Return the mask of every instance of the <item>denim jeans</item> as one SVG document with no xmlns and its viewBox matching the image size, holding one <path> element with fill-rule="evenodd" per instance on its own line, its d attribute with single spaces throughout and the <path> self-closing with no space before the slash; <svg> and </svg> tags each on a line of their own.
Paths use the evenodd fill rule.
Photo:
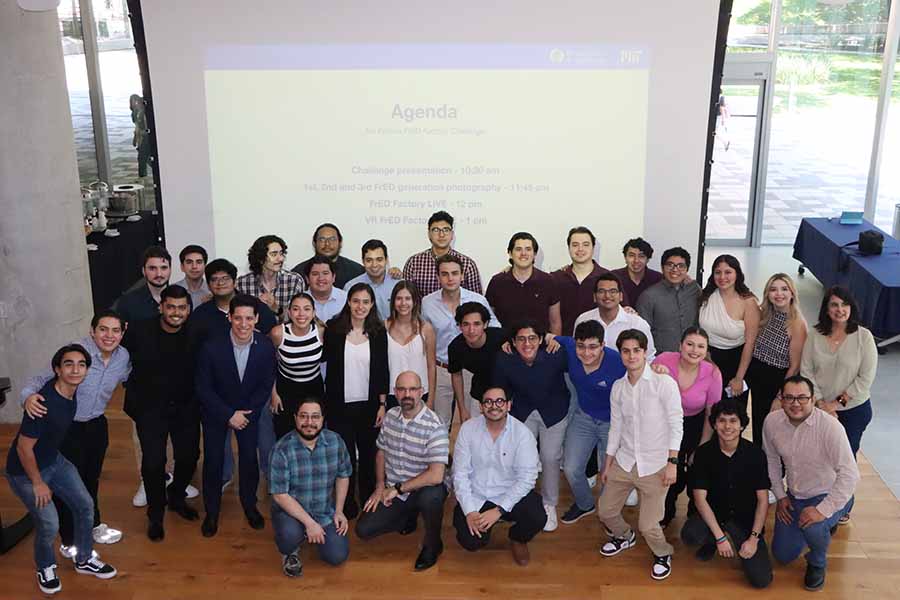
<svg viewBox="0 0 900 600">
<path fill-rule="evenodd" d="M 575 500 L 576 505 L 582 510 L 587 511 L 592 509 L 594 505 L 594 499 L 585 474 L 585 468 L 596 446 L 605 461 L 605 453 L 609 432 L 610 422 L 595 419 L 584 412 L 580 407 L 576 406 L 570 414 L 565 436 L 564 453 L 564 471 Z"/>
<path fill-rule="evenodd" d="M 58 454 L 55 462 L 41 470 L 41 478 L 50 489 L 53 495 L 60 498 L 68 507 L 72 515 L 74 527 L 74 542 L 78 551 L 76 559 L 78 563 L 86 561 L 91 557 L 93 542 L 92 534 L 94 513 L 94 504 L 76 468 L 62 455 Z M 41 508 L 37 508 L 32 482 L 27 475 L 11 475 L 7 473 L 7 478 L 14 493 L 23 503 L 31 515 L 35 525 L 34 559 L 37 570 L 56 564 L 56 555 L 53 547 L 59 528 L 58 514 L 53 502 L 49 502 Z"/>
<path fill-rule="evenodd" d="M 772 553 L 776 560 L 783 564 L 790 563 L 798 557 L 806 546 L 810 547 L 806 556 L 808 564 L 816 567 L 826 568 L 826 555 L 831 539 L 831 530 L 842 516 L 849 513 L 855 501 L 852 497 L 844 507 L 834 512 L 829 518 L 801 529 L 798 524 L 800 514 L 805 507 L 817 505 L 825 498 L 826 494 L 819 495 L 808 499 L 799 500 L 788 494 L 792 507 L 791 511 L 792 522 L 788 526 L 776 518 L 772 546 Z"/>
<path fill-rule="evenodd" d="M 287 555 L 299 551 L 300 546 L 306 542 L 306 530 L 305 526 L 278 506 L 273 499 L 271 515 L 276 545 L 280 553 Z M 349 555 L 349 540 L 347 534 L 339 535 L 333 522 L 323 527 L 325 534 L 325 540 L 323 544 L 315 544 L 321 559 L 328 564 L 336 566 L 346 561 Z"/>
<path fill-rule="evenodd" d="M 862 435 L 873 417 L 873 413 L 870 400 L 866 400 L 864 403 L 851 409 L 836 412 L 838 419 L 844 427 L 855 458 L 860 448 Z"/>
</svg>

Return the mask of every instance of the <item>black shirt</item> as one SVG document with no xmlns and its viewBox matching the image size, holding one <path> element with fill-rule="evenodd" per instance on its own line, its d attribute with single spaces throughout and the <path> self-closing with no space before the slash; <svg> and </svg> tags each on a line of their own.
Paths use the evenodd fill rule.
<svg viewBox="0 0 900 600">
<path fill-rule="evenodd" d="M 717 521 L 721 523 L 733 520 L 749 532 L 752 528 L 757 504 L 756 491 L 770 489 L 771 485 L 767 470 L 767 459 L 762 449 L 741 438 L 734 454 L 730 457 L 723 453 L 720 448 L 718 439 L 715 435 L 711 440 L 696 449 L 690 474 L 694 488 L 708 490 L 707 501 L 716 516 Z"/>
<path fill-rule="evenodd" d="M 154 319 L 160 315 L 159 304 L 151 295 L 148 285 L 145 283 L 136 288 L 131 289 L 122 294 L 114 304 L 112 308 L 119 312 L 129 326 L 134 323 L 145 320 Z"/>
<path fill-rule="evenodd" d="M 126 385 L 125 412 L 134 419 L 151 411 L 164 414 L 178 406 L 190 404 L 194 398 L 194 366 L 195 354 L 188 325 L 183 326 L 177 333 L 164 332 L 159 318 L 136 323 L 127 329 L 122 344 L 131 354 L 132 370 Z"/>
<path fill-rule="evenodd" d="M 492 382 L 492 373 L 496 354 L 507 339 L 502 328 L 490 327 L 485 329 L 486 341 L 480 348 L 472 348 L 467 344 L 462 333 L 452 340 L 448 347 L 449 366 L 447 370 L 451 373 L 458 373 L 465 369 L 473 373 L 470 395 L 479 402 Z"/>
<path fill-rule="evenodd" d="M 17 446 L 20 435 L 38 440 L 32 449 L 40 471 L 55 463 L 59 452 L 58 450 L 75 415 L 77 406 L 75 398 L 69 400 L 57 392 L 55 388 L 56 378 L 54 377 L 43 386 L 39 393 L 45 400 L 44 404 L 48 413 L 41 418 L 35 419 L 24 413 L 20 429 L 8 453 L 6 470 L 9 475 L 20 476 L 26 474 L 18 455 Z"/>
</svg>

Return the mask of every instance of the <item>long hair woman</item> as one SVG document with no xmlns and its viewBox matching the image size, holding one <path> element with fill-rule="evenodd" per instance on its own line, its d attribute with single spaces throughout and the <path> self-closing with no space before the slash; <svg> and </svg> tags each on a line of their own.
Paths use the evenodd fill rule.
<svg viewBox="0 0 900 600">
<path fill-rule="evenodd" d="M 390 315 L 385 323 L 388 335 L 389 381 L 392 387 L 398 375 L 405 371 L 413 371 L 419 376 L 423 386 L 423 399 L 429 408 L 433 409 L 433 400 L 429 398 L 429 392 L 436 387 L 436 336 L 433 326 L 421 317 L 421 296 L 413 282 L 404 280 L 396 284 L 390 297 Z M 388 398 L 388 408 L 396 407 L 397 403 L 391 388 Z"/>
</svg>

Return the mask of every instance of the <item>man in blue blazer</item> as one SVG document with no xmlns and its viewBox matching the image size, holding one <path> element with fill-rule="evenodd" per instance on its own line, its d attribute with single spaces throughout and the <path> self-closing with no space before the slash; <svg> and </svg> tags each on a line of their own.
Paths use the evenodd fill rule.
<svg viewBox="0 0 900 600">
<path fill-rule="evenodd" d="M 204 444 L 203 489 L 206 514 L 201 530 L 205 537 L 214 536 L 217 531 L 221 500 L 221 485 L 226 433 L 230 427 L 235 431 L 239 449 L 240 500 L 249 524 L 255 529 L 264 528 L 264 519 L 256 507 L 259 466 L 257 457 L 259 420 L 261 411 L 267 410 L 275 378 L 276 366 L 276 351 L 267 337 L 255 330 L 258 317 L 257 302 L 251 296 L 237 295 L 230 301 L 228 317 L 231 325 L 229 335 L 211 339 L 202 347 L 198 359 L 195 382 L 196 394 L 201 406 Z"/>
</svg>

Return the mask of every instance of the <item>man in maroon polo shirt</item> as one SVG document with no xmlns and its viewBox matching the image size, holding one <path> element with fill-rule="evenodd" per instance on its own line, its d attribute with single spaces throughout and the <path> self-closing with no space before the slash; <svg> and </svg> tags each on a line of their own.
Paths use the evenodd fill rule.
<svg viewBox="0 0 900 600">
<path fill-rule="evenodd" d="M 609 271 L 598 264 L 593 258 L 596 237 L 587 227 L 580 226 L 570 229 L 567 238 L 567 244 L 572 263 L 552 273 L 560 303 L 560 312 L 562 327 L 562 335 L 573 336 L 575 319 L 580 315 L 596 306 L 593 297 L 596 280 L 599 276 Z"/>
<path fill-rule="evenodd" d="M 561 335 L 560 303 L 553 277 L 534 266 L 535 257 L 539 248 L 538 243 L 532 234 L 525 232 L 517 232 L 511 238 L 508 245 L 509 261 L 512 267 L 493 276 L 487 288 L 486 297 L 501 323 L 512 323 L 527 319 L 533 320 L 542 330 Z"/>
<path fill-rule="evenodd" d="M 612 271 L 621 282 L 623 293 L 622 305 L 634 307 L 643 291 L 662 280 L 662 273 L 646 266 L 653 253 L 653 249 L 651 245 L 640 237 L 628 240 L 625 244 L 623 250 L 626 266 Z"/>
</svg>

